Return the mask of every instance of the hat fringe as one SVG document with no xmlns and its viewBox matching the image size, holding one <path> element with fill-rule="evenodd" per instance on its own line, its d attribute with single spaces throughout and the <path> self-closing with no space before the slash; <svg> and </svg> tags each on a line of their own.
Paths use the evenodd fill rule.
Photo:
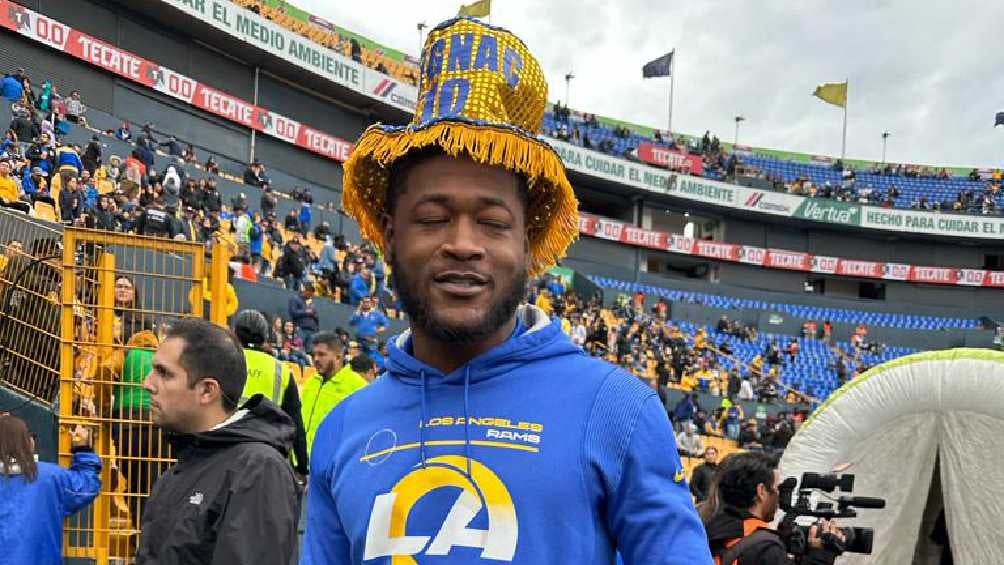
<svg viewBox="0 0 1004 565">
<path fill-rule="evenodd" d="M 380 185 L 387 186 L 390 165 L 414 150 L 435 145 L 452 157 L 466 156 L 478 163 L 501 167 L 526 176 L 528 180 L 528 215 L 531 264 L 528 270 L 531 276 L 539 275 L 564 256 L 567 248 L 578 236 L 578 202 L 566 176 L 564 166 L 556 152 L 544 142 L 523 136 L 508 129 L 478 124 L 442 122 L 417 130 L 389 132 L 373 127 L 366 131 L 345 164 L 345 183 L 342 201 L 343 208 L 358 220 L 362 235 L 383 249 L 381 218 L 385 194 L 363 193 L 357 180 L 382 176 Z"/>
</svg>

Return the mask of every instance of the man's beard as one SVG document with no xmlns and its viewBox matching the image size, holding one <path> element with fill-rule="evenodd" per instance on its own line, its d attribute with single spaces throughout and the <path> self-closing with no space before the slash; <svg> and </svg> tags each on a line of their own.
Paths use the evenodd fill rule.
<svg viewBox="0 0 1004 565">
<path fill-rule="evenodd" d="M 515 275 L 508 288 L 502 287 L 503 293 L 490 304 L 487 313 L 480 322 L 464 325 L 447 323 L 438 318 L 428 305 L 428 291 L 409 276 L 404 268 L 394 258 L 398 254 L 392 254 L 391 264 L 392 270 L 391 277 L 392 283 L 413 328 L 419 328 L 432 338 L 443 343 L 462 345 L 474 344 L 492 335 L 510 320 L 524 297 L 528 276 L 526 268 L 521 268 Z"/>
</svg>

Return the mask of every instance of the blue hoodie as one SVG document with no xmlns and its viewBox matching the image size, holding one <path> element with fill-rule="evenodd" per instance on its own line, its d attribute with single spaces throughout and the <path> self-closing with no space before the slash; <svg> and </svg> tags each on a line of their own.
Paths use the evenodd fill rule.
<svg viewBox="0 0 1004 565">
<path fill-rule="evenodd" d="M 64 469 L 58 465 L 46 462 L 37 462 L 37 477 L 30 483 L 16 470 L 9 477 L 0 472 L 0 545 L 3 554 L 0 562 L 13 564 L 30 563 L 34 565 L 58 565 L 62 563 L 63 520 L 90 504 L 99 494 L 101 483 L 100 477 L 101 459 L 91 450 L 74 450 L 70 469 Z"/>
<path fill-rule="evenodd" d="M 545 564 L 612 565 L 618 550 L 626 563 L 707 565 L 712 562 L 704 530 L 693 507 L 666 413 L 654 391 L 624 371 L 586 355 L 539 309 L 525 305 L 517 312 L 525 331 L 515 331 L 510 339 L 446 375 L 412 357 L 409 331 L 389 344 L 386 373 L 338 405 L 324 420 L 314 442 L 301 564 L 389 564 L 391 555 L 414 556 L 401 562 L 437 565 L 516 563 L 523 565 Z"/>
</svg>

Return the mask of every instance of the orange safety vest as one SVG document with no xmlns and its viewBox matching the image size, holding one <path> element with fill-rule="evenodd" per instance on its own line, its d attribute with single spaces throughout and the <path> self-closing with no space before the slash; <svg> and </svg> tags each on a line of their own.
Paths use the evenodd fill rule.
<svg viewBox="0 0 1004 565">
<path fill-rule="evenodd" d="M 760 529 L 770 529 L 770 524 L 758 518 L 750 517 L 743 520 L 743 536 L 738 538 L 731 539 L 724 544 L 724 548 L 727 549 L 737 544 L 742 539 L 750 535 Z M 713 557 L 715 565 L 738 565 L 738 559 L 734 560 L 731 564 L 722 564 L 720 560 L 720 556 L 717 555 Z"/>
</svg>

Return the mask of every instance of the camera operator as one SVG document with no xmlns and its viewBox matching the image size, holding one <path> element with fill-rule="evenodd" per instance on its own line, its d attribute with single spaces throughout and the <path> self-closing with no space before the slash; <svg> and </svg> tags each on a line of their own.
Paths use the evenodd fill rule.
<svg viewBox="0 0 1004 565">
<path fill-rule="evenodd" d="M 770 527 L 779 506 L 778 486 L 780 482 L 776 458 L 764 453 L 747 452 L 730 455 L 721 463 L 709 500 L 716 502 L 716 508 L 705 508 L 701 515 L 706 517 L 705 526 L 710 546 L 716 565 L 784 565 L 800 563 L 804 565 L 831 565 L 838 553 L 824 546 L 822 537 L 826 532 L 841 540 L 843 535 L 834 522 L 821 521 L 810 528 L 808 536 L 808 551 L 799 561 L 789 555 L 782 534 Z"/>
</svg>

